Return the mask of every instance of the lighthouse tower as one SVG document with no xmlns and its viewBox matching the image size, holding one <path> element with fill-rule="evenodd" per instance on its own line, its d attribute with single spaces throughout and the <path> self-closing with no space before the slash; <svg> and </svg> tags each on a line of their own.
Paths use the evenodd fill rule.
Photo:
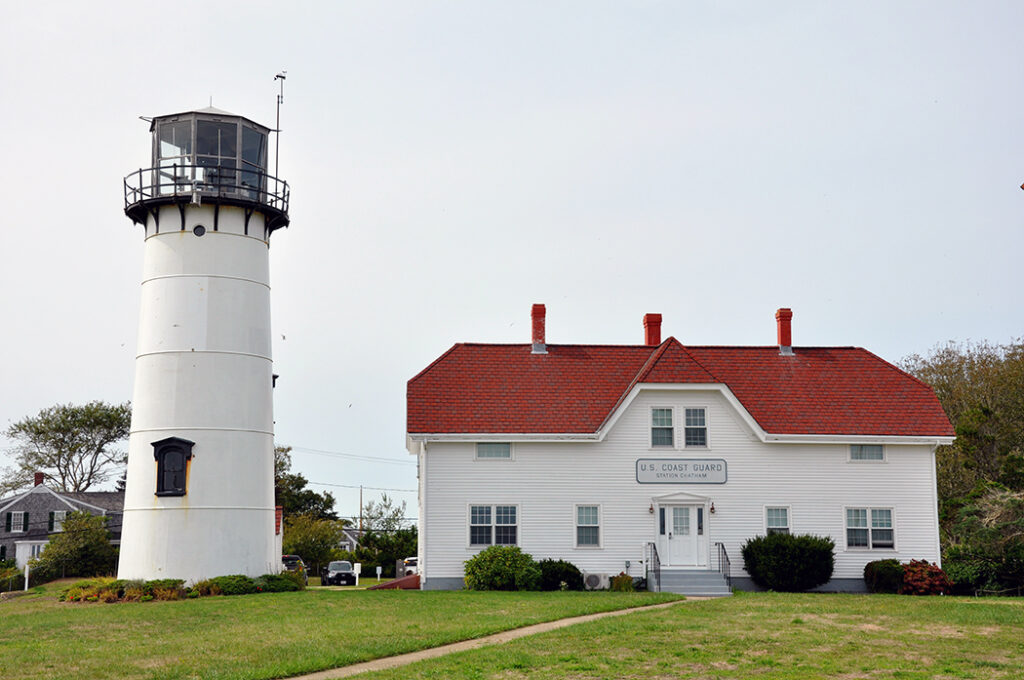
<svg viewBox="0 0 1024 680">
<path fill-rule="evenodd" d="M 132 418 L 118 577 L 125 579 L 181 578 L 189 582 L 226 574 L 258 575 L 279 571 L 281 556 L 274 540 L 272 374 L 268 244 L 272 232 L 288 224 L 288 184 L 267 174 L 268 127 L 212 107 L 152 119 L 152 165 L 125 178 L 125 213 L 145 230 L 144 259 Z"/>
</svg>

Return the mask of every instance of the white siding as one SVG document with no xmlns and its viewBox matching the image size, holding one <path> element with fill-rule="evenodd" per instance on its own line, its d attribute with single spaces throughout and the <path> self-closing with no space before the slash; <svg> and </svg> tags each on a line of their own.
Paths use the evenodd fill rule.
<svg viewBox="0 0 1024 680">
<path fill-rule="evenodd" d="M 764 533 L 764 506 L 789 506 L 791 532 L 832 536 L 836 544 L 835 578 L 861 578 L 865 562 L 883 558 L 940 560 L 931 445 L 886 445 L 885 462 L 849 462 L 847 444 L 761 444 L 719 391 L 643 391 L 627 408 L 603 442 L 515 442 L 513 460 L 474 460 L 473 442 L 430 442 L 421 465 L 421 562 L 424 579 L 462 577 L 464 561 L 480 551 L 468 546 L 468 507 L 472 504 L 508 504 L 519 506 L 519 545 L 536 559 L 557 558 L 569 560 L 583 570 L 616 573 L 624 570 L 626 559 L 632 562 L 631 574 L 642 575 L 643 544 L 657 540 L 657 514 L 648 512 L 657 497 L 675 493 L 693 494 L 714 501 L 715 514 L 705 516 L 708 543 L 724 542 L 732 563 L 734 576 L 744 576 L 740 546 L 750 537 Z M 728 466 L 727 484 L 638 484 L 634 468 L 638 458 L 688 458 L 725 458 Z M 846 550 L 845 511 L 847 507 L 892 507 L 896 550 Z M 601 548 L 575 548 L 574 507 L 578 504 L 601 505 Z M 675 407 L 676 450 L 650 447 L 650 407 Z M 709 448 L 682 449 L 682 408 L 706 407 Z"/>
</svg>

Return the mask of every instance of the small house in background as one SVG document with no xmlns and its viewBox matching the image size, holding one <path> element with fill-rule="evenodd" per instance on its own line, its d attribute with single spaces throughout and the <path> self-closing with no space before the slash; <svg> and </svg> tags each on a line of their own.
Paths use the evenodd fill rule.
<svg viewBox="0 0 1024 680">
<path fill-rule="evenodd" d="M 15 560 L 20 570 L 24 568 L 29 559 L 38 557 L 53 535 L 61 532 L 64 519 L 70 512 L 83 512 L 110 517 L 108 528 L 111 533 L 111 544 L 119 545 L 124 501 L 124 492 L 113 491 L 57 492 L 45 485 L 43 473 L 36 473 L 33 488 L 27 492 L 0 500 L 0 519 L 3 523 L 0 527 L 0 560 Z"/>
<path fill-rule="evenodd" d="M 954 431 L 930 387 L 861 347 L 794 347 L 789 308 L 776 312 L 777 344 L 758 346 L 690 346 L 661 336 L 661 314 L 644 316 L 644 344 L 622 346 L 548 344 L 545 335 L 545 306 L 534 304 L 530 344 L 456 344 L 410 381 L 407 390 L 407 449 L 419 459 L 419 564 L 423 589 L 461 588 L 465 561 L 490 545 L 517 545 L 536 559 L 565 559 L 583 570 L 588 587 L 602 587 L 619 572 L 647 578 L 652 588 L 697 594 L 727 594 L 730 587 L 753 589 L 739 550 L 753 536 L 778 532 L 829 536 L 835 541 L 835 571 L 825 590 L 862 591 L 865 563 L 888 558 L 941 562 L 934 453 L 937 446 L 953 442 Z"/>
</svg>

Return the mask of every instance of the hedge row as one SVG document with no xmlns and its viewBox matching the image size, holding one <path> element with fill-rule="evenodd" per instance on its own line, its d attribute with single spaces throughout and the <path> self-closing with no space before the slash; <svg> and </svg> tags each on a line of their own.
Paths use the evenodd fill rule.
<svg viewBox="0 0 1024 680">
<path fill-rule="evenodd" d="M 155 600 L 176 600 L 206 596 L 295 591 L 303 590 L 305 585 L 300 575 L 290 572 L 278 574 L 266 574 L 255 579 L 242 575 L 221 576 L 198 582 L 189 588 L 185 587 L 182 579 L 163 579 L 147 581 L 98 578 L 79 581 L 63 589 L 58 597 L 60 601 L 75 602 L 145 602 Z"/>
</svg>

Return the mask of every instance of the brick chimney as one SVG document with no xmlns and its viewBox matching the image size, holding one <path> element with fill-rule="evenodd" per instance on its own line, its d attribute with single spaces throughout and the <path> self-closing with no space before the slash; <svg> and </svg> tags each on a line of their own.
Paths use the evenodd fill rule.
<svg viewBox="0 0 1024 680">
<path fill-rule="evenodd" d="M 547 354 L 545 340 L 545 329 L 546 309 L 544 304 L 534 304 L 531 311 L 532 321 L 532 354 Z"/>
<path fill-rule="evenodd" d="M 661 344 L 661 331 L 662 315 L 650 313 L 644 316 L 643 321 L 645 337 L 645 344 L 651 346 L 656 346 Z"/>
<path fill-rule="evenodd" d="M 283 515 L 283 506 L 277 505 L 275 508 L 275 535 L 279 535 L 281 534 Z"/>
<path fill-rule="evenodd" d="M 45 476 L 43 472 L 34 472 L 34 486 L 39 486 L 43 484 Z"/>
<path fill-rule="evenodd" d="M 776 311 L 777 329 L 777 335 L 780 355 L 793 356 L 792 341 L 791 322 L 793 314 L 792 310 L 788 308 L 781 308 Z"/>
</svg>

